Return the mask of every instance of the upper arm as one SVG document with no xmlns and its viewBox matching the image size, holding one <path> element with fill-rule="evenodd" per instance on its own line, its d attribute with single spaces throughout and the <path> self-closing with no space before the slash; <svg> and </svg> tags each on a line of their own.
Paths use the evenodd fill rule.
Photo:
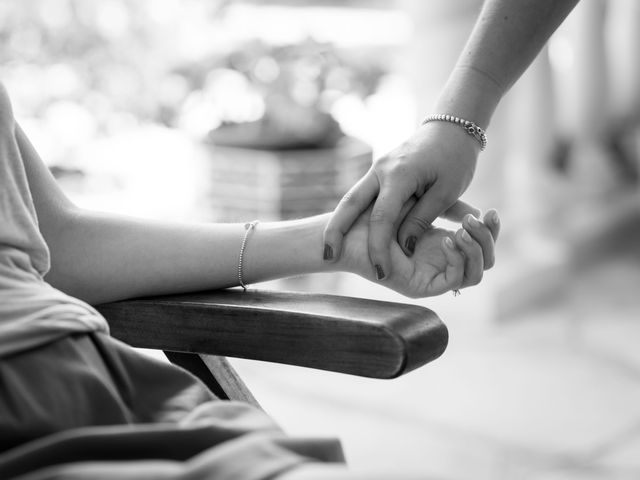
<svg viewBox="0 0 640 480">
<path fill-rule="evenodd" d="M 64 193 L 49 170 L 44 163 L 20 126 L 15 124 L 15 136 L 25 169 L 38 218 L 40 230 L 47 241 L 50 241 L 47 237 L 61 227 L 74 213 L 77 209 Z"/>
<path fill-rule="evenodd" d="M 45 235 L 58 225 L 71 215 L 75 208 L 71 201 L 65 195 L 15 119 L 9 95 L 4 85 L 0 81 L 0 140 L 9 151 L 13 151 L 18 156 L 24 167 L 30 192 L 33 199 L 41 232 Z"/>
</svg>

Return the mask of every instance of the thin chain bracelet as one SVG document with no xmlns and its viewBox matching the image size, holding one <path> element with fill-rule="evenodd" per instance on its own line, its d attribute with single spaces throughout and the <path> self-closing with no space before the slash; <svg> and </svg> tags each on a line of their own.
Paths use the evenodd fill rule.
<svg viewBox="0 0 640 480">
<path fill-rule="evenodd" d="M 260 221 L 256 220 L 255 221 L 249 222 L 244 225 L 245 233 L 242 241 L 239 255 L 238 266 L 238 282 L 245 292 L 247 288 L 243 280 L 243 262 L 244 254 L 248 238 L 251 233 Z"/>
<path fill-rule="evenodd" d="M 473 122 L 448 114 L 435 114 L 427 116 L 422 122 L 421 125 L 434 121 L 444 121 L 460 125 L 467 133 L 475 138 L 480 144 L 482 150 L 486 149 L 487 141 L 486 134 L 484 130 Z"/>
</svg>

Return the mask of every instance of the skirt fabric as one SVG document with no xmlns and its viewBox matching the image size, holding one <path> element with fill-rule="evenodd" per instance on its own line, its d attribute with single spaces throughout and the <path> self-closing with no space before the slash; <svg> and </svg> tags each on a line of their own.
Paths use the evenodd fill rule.
<svg viewBox="0 0 640 480">
<path fill-rule="evenodd" d="M 185 479 L 247 480 L 270 479 L 307 462 L 344 462 L 339 441 L 332 439 L 295 439 L 285 436 L 278 426 L 262 411 L 244 403 L 218 400 L 199 380 L 180 368 L 144 355 L 103 333 L 73 335 L 32 350 L 4 358 L 0 363 L 0 479 L 17 478 L 25 480 L 90 478 L 94 480 L 155 479 Z"/>
</svg>

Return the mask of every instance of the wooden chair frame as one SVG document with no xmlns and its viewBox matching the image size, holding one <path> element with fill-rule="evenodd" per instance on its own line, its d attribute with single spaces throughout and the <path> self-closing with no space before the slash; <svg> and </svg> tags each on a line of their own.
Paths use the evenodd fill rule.
<svg viewBox="0 0 640 480">
<path fill-rule="evenodd" d="M 421 306 L 331 295 L 270 291 L 230 289 L 224 290 L 135 299 L 101 305 L 97 307 L 109 322 L 112 335 L 133 346 L 163 350 L 169 359 L 197 376 L 220 398 L 239 400 L 259 405 L 225 357 L 234 357 L 282 363 L 368 377 L 388 379 L 400 376 L 437 358 L 444 352 L 448 341 L 448 329 L 433 311 Z"/>
</svg>

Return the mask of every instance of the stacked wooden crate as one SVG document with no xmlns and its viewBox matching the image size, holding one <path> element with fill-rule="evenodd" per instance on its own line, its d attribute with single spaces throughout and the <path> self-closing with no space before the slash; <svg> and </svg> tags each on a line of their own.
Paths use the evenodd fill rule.
<svg viewBox="0 0 640 480">
<path fill-rule="evenodd" d="M 285 150 L 279 151 L 213 146 L 210 164 L 210 186 L 208 194 L 208 201 L 214 220 L 226 222 L 245 221 L 249 219 L 259 219 L 263 221 L 298 218 L 317 214 L 333 210 L 340 199 L 356 181 L 362 177 L 371 165 L 372 157 L 371 148 L 366 143 L 350 137 L 344 137 L 335 148 L 326 148 L 303 150 Z"/>
</svg>

